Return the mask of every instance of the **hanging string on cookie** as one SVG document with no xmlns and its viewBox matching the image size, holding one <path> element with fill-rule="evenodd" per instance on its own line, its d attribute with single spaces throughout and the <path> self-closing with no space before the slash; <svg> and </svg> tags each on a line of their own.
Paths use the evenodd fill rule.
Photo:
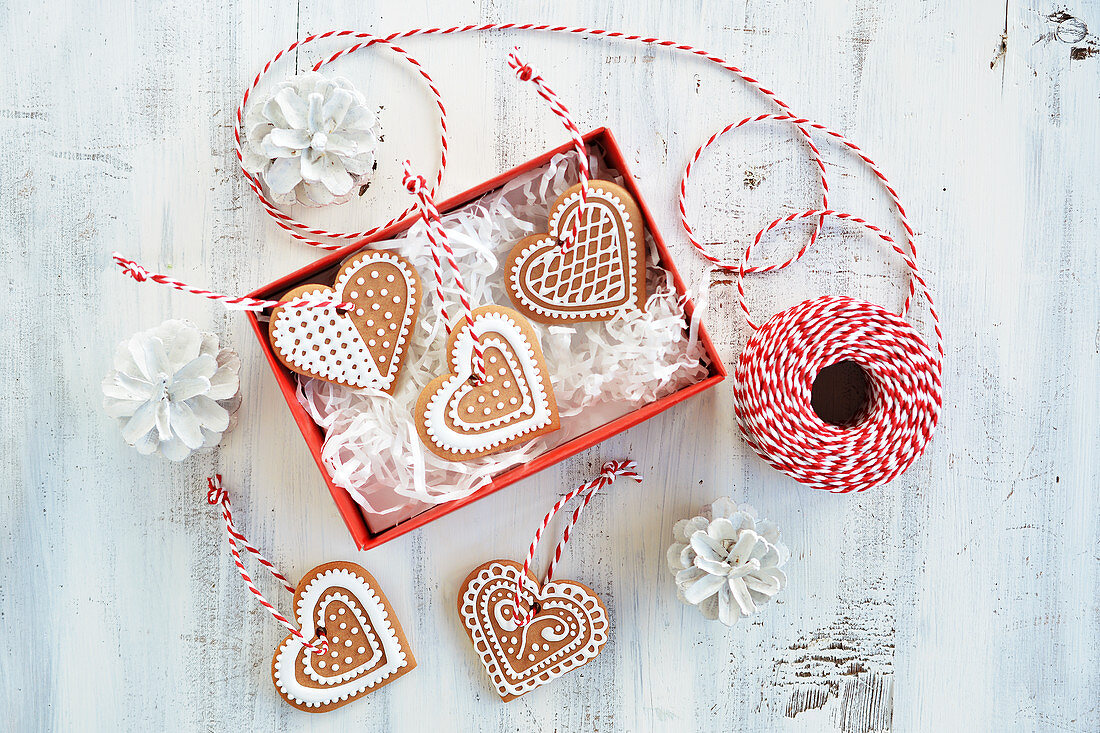
<svg viewBox="0 0 1100 733">
<path fill-rule="evenodd" d="M 532 619 L 537 610 L 533 605 L 521 619 L 522 607 L 521 603 L 522 583 L 528 573 L 542 535 L 554 517 L 563 506 L 578 496 L 583 498 L 572 514 L 555 549 L 542 584 L 550 583 L 570 538 L 572 530 L 584 509 L 599 490 L 611 484 L 619 477 L 629 478 L 639 482 L 643 479 L 636 471 L 637 465 L 633 460 L 609 461 L 603 465 L 599 476 L 579 486 L 562 497 L 545 515 L 530 544 L 523 566 L 523 573 L 517 577 L 514 602 L 516 625 L 522 628 Z"/>
<path fill-rule="evenodd" d="M 305 649 L 311 654 L 325 655 L 328 651 L 328 640 L 324 633 L 317 629 L 315 640 L 309 639 L 270 603 L 256 587 L 244 566 L 237 544 L 238 540 L 248 552 L 255 556 L 260 564 L 272 574 L 291 595 L 295 592 L 294 586 L 237 530 L 234 523 L 228 494 L 221 485 L 222 478 L 219 474 L 207 479 L 208 490 L 207 495 L 208 504 L 221 507 L 222 515 L 226 528 L 229 545 L 236 566 L 245 584 L 272 616 L 300 641 Z"/>
<path fill-rule="evenodd" d="M 472 307 L 447 233 L 442 224 L 440 215 L 432 197 L 431 190 L 423 177 L 413 173 L 410 161 L 406 160 L 403 165 L 404 171 L 403 183 L 408 191 L 416 197 L 416 207 L 420 217 L 424 220 L 431 249 L 439 315 L 450 334 L 451 328 L 445 305 L 442 267 L 440 251 L 444 253 L 453 276 L 469 332 L 473 340 L 473 377 L 479 383 L 484 382 L 486 377 L 484 355 L 480 336 L 473 317 Z"/>
<path fill-rule="evenodd" d="M 528 81 L 535 85 L 539 95 L 550 104 L 551 109 L 561 120 L 571 138 L 578 157 L 578 172 L 581 184 L 579 201 L 569 230 L 562 238 L 561 248 L 563 252 L 567 251 L 576 243 L 587 201 L 590 174 L 587 151 L 580 132 L 568 110 L 557 95 L 546 83 L 542 76 L 529 65 L 521 60 L 518 55 L 518 46 L 509 53 L 508 64 L 522 81 Z"/>
<path fill-rule="evenodd" d="M 125 274 L 138 282 L 153 282 L 222 303 L 230 310 L 238 310 L 261 311 L 277 307 L 331 307 L 341 311 L 347 311 L 355 307 L 353 303 L 320 298 L 303 297 L 290 300 L 271 300 L 257 299 L 246 296 L 232 296 L 189 285 L 160 273 L 152 273 L 134 261 L 130 260 L 115 252 L 111 257 Z"/>
</svg>

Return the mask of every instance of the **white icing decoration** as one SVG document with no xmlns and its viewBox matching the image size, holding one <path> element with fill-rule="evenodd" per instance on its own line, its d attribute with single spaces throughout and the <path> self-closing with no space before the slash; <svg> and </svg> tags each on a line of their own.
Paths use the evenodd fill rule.
<svg viewBox="0 0 1100 733">
<path fill-rule="evenodd" d="M 577 626 L 562 632 L 562 639 L 572 636 L 573 640 L 545 659 L 523 671 L 515 671 L 508 662 L 501 640 L 482 621 L 493 617 L 504 620 L 503 607 L 512 605 L 517 578 L 521 575 L 521 568 L 513 563 L 493 562 L 477 574 L 463 590 L 460 615 L 491 678 L 501 695 L 519 696 L 556 678 L 596 658 L 608 638 L 609 624 L 603 607 L 595 596 L 579 585 L 563 581 L 550 582 L 541 588 L 528 575 L 523 575 L 522 597 L 529 606 L 538 601 L 544 611 L 560 609 L 576 620 Z M 508 592 L 492 610 L 488 608 L 489 598 L 496 589 L 504 589 Z M 523 638 L 505 637 L 503 643 L 525 648 L 528 625 L 524 627 Z M 500 624 L 505 634 L 510 633 L 516 628 L 514 623 Z M 591 627 L 591 637 L 582 647 L 580 641 Z M 514 655 L 516 647 L 510 645 L 507 653 Z M 557 641 L 542 631 L 543 638 Z M 535 658 L 532 653 L 526 658 L 532 662 Z"/>
<path fill-rule="evenodd" d="M 356 388 L 372 387 L 389 391 L 398 374 L 395 366 L 401 363 L 400 356 L 406 347 L 419 298 L 412 269 L 406 262 L 383 250 L 372 250 L 361 254 L 345 268 L 333 288 L 318 286 L 300 297 L 346 301 L 345 290 L 363 269 L 380 261 L 386 261 L 396 266 L 403 275 L 407 290 L 407 298 L 397 331 L 397 339 L 392 358 L 379 360 L 382 364 L 376 363 L 353 321 L 345 314 L 332 307 L 281 308 L 271 324 L 272 342 L 288 362 L 303 370 L 332 381 L 337 381 Z M 349 291 L 352 297 L 358 297 L 357 293 Z"/>
<path fill-rule="evenodd" d="M 450 402 L 451 407 L 449 413 L 452 420 L 465 430 L 474 431 L 490 429 L 513 419 L 516 412 L 522 414 L 531 410 L 531 396 L 526 380 L 520 380 L 517 385 L 523 395 L 523 404 L 516 410 L 488 421 L 476 423 L 466 422 L 459 413 L 458 406 L 464 396 L 476 388 L 466 379 L 461 385 Z M 495 347 L 503 353 L 514 373 L 519 371 L 519 366 L 509 345 L 496 338 L 484 338 L 483 343 L 483 348 L 486 352 L 490 346 Z M 478 398 L 478 403 L 484 403 L 485 399 L 483 395 Z M 472 407 L 467 409 L 468 414 L 474 412 Z M 491 414 L 487 407 L 485 414 Z M 507 374 L 506 370 L 502 369 L 501 372 Z"/>
<path fill-rule="evenodd" d="M 491 343 L 501 349 L 510 363 L 518 366 L 515 370 L 521 391 L 531 390 L 530 401 L 526 397 L 519 409 L 504 416 L 479 425 L 476 432 L 465 433 L 455 431 L 448 426 L 445 417 L 448 410 L 458 425 L 469 424 L 458 422 L 456 406 L 461 395 L 469 391 L 469 378 L 472 372 L 473 339 L 467 326 L 463 324 L 450 355 L 452 374 L 436 390 L 429 400 L 424 412 L 425 429 L 431 441 L 444 449 L 454 453 L 463 454 L 488 450 L 546 426 L 554 420 L 546 392 L 545 377 L 540 368 L 535 352 L 523 331 L 510 315 L 494 311 L 478 313 L 474 319 L 480 334 L 499 333 L 503 341 L 493 337 L 482 339 L 485 344 Z M 499 373 L 506 374 L 507 370 L 502 368 Z M 527 415 L 519 420 L 516 415 Z"/>
<path fill-rule="evenodd" d="M 569 303 L 574 308 L 561 310 L 531 300 L 528 293 L 533 293 L 545 302 L 554 303 L 558 298 L 542 279 L 528 282 L 520 287 L 520 271 L 525 263 L 533 257 L 538 261 L 546 261 L 545 274 L 557 272 L 561 269 L 550 265 L 560 264 L 561 251 L 559 239 L 562 232 L 571 231 L 571 224 L 577 214 L 580 190 L 574 192 L 561 201 L 551 214 L 547 237 L 533 241 L 524 247 L 513 262 L 509 275 L 512 295 L 519 298 L 532 312 L 559 320 L 575 320 L 607 317 L 621 310 L 637 307 L 639 282 L 635 280 L 638 253 L 632 221 L 619 197 L 603 189 L 589 188 L 585 206 L 599 213 L 601 222 L 610 217 L 615 226 L 621 221 L 627 240 L 627 262 L 623 262 L 619 255 L 621 243 L 617 237 L 618 226 L 613 227 L 614 234 L 603 240 L 600 247 L 592 250 L 588 259 L 595 259 L 605 252 L 612 254 L 612 270 L 605 278 L 614 286 L 609 289 L 595 289 L 602 296 L 600 300 Z M 626 299 L 621 298 L 624 285 L 627 289 Z M 570 214 L 562 221 L 562 216 L 567 210 Z M 584 228 L 577 239 L 583 240 Z M 534 270 L 533 262 L 526 272 Z"/>
<path fill-rule="evenodd" d="M 323 625 L 324 614 L 328 606 L 335 600 L 343 602 L 350 608 L 365 631 L 372 656 L 354 669 L 346 672 L 338 677 L 321 677 L 312 667 L 313 655 L 308 655 L 305 659 L 304 669 L 311 678 L 320 684 L 331 685 L 341 683 L 372 667 L 382 656 L 383 650 L 379 647 L 377 639 L 366 619 L 362 616 L 360 610 L 354 600 L 342 593 L 334 592 L 330 595 L 323 596 L 317 609 L 318 625 Z M 333 644 L 340 643 L 338 635 L 333 635 L 331 640 Z M 351 641 L 347 640 L 343 642 L 345 646 L 351 646 Z M 340 628 L 346 628 L 346 623 L 341 623 Z M 352 660 L 348 659 L 345 663 L 350 664 Z M 334 651 L 331 656 L 338 657 Z M 340 609 L 341 615 L 345 609 Z M 340 671 L 334 666 L 334 671 Z"/>
<path fill-rule="evenodd" d="M 279 648 L 274 665 L 274 680 L 280 691 L 289 698 L 308 707 L 316 707 L 348 698 L 380 684 L 408 664 L 407 656 L 394 630 L 385 607 L 378 595 L 365 579 L 345 568 L 331 568 L 311 580 L 302 594 L 296 612 L 299 627 L 303 627 L 303 618 L 307 629 L 321 598 L 326 598 L 326 605 L 333 600 L 326 597 L 327 592 L 333 599 L 344 594 L 330 590 L 335 586 L 346 589 L 362 602 L 364 615 L 360 622 L 363 629 L 373 628 L 386 658 L 386 664 L 347 680 L 324 688 L 310 688 L 301 686 L 295 678 L 294 663 L 304 644 L 296 637 L 289 637 Z M 354 609 L 357 617 L 359 608 L 349 603 L 348 607 Z M 331 670 L 339 672 L 338 664 L 333 664 Z M 324 619 L 324 608 L 318 617 Z"/>
</svg>

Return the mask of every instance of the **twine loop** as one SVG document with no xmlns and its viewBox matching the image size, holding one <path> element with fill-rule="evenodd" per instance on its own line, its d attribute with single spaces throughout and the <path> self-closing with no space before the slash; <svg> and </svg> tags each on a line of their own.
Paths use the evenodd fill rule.
<svg viewBox="0 0 1100 733">
<path fill-rule="evenodd" d="M 586 213 L 590 174 L 587 152 L 582 136 L 568 109 L 553 90 L 545 82 L 542 76 L 535 71 L 530 65 L 521 60 L 516 46 L 508 55 L 508 65 L 515 70 L 522 81 L 529 81 L 534 84 L 540 97 L 549 103 L 552 113 L 558 116 L 569 135 L 578 158 L 578 176 L 580 180 L 580 197 L 569 229 L 560 236 L 562 253 L 566 252 L 577 242 L 583 214 Z"/>
<path fill-rule="evenodd" d="M 513 69 L 521 81 L 530 81 L 538 76 L 533 68 L 528 64 L 520 60 L 517 54 L 518 50 L 518 45 L 509 53 L 508 60 L 509 67 Z"/>
<path fill-rule="evenodd" d="M 243 534 L 235 528 L 229 496 L 222 486 L 222 478 L 219 473 L 207 479 L 207 502 L 211 505 L 220 505 L 222 509 L 222 517 L 225 524 L 230 550 L 239 573 L 249 590 L 277 621 L 302 643 L 303 648 L 310 654 L 327 654 L 329 646 L 326 635 L 318 629 L 315 639 L 309 639 L 298 629 L 268 601 L 255 585 L 245 568 L 238 547 L 238 542 L 291 594 L 295 593 L 295 588 L 279 570 L 253 546 L 249 543 Z"/>
<path fill-rule="evenodd" d="M 561 498 L 546 514 L 535 533 L 523 565 L 523 572 L 517 579 L 514 598 L 514 618 L 518 628 L 524 627 L 538 611 L 537 605 L 532 605 L 525 614 L 522 613 L 521 596 L 523 579 L 527 576 L 542 535 L 554 517 L 562 507 L 577 496 L 582 496 L 582 501 L 574 511 L 563 531 L 562 537 L 556 547 L 542 585 L 549 584 L 553 579 L 557 565 L 571 536 L 571 532 L 583 511 L 597 491 L 611 484 L 620 476 L 640 482 L 643 478 L 636 472 L 637 464 L 631 460 L 605 462 L 598 476 L 574 489 Z"/>
</svg>

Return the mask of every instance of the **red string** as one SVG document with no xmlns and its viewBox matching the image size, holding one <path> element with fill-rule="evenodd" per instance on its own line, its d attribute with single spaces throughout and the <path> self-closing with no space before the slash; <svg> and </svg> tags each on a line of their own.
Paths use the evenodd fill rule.
<svg viewBox="0 0 1100 733">
<path fill-rule="evenodd" d="M 450 328 L 443 299 L 443 279 L 438 251 L 443 250 L 453 275 L 469 332 L 473 340 L 473 374 L 479 383 L 484 382 L 486 376 L 483 350 L 480 337 L 474 321 L 472 309 L 448 235 L 442 225 L 440 216 L 424 178 L 412 173 L 410 162 L 406 160 L 404 164 L 404 184 L 407 190 L 415 196 L 420 215 L 426 223 L 426 231 L 431 245 L 440 314 L 450 334 Z"/>
<path fill-rule="evenodd" d="M 713 63 L 730 72 L 770 100 L 786 113 L 790 113 L 790 107 L 771 90 L 736 66 L 705 50 L 671 40 L 593 28 L 527 23 L 486 23 L 447 27 L 417 28 L 392 33 L 383 37 L 371 33 L 348 30 L 335 30 L 309 36 L 280 51 L 257 73 L 242 99 L 236 113 L 234 135 L 236 152 L 249 185 L 256 194 L 266 213 L 295 238 L 313 246 L 334 250 L 340 245 L 327 245 L 312 241 L 309 237 L 348 239 L 365 238 L 394 223 L 402 221 L 413 212 L 412 207 L 385 224 L 363 232 L 346 233 L 330 232 L 300 223 L 281 211 L 265 197 L 260 183 L 243 168 L 243 154 L 241 146 L 241 131 L 244 109 L 251 95 L 275 63 L 292 51 L 322 40 L 342 38 L 356 39 L 356 43 L 338 51 L 316 63 L 312 69 L 316 71 L 344 56 L 380 43 L 386 45 L 412 65 L 428 85 L 440 114 L 440 166 L 435 183 L 431 188 L 432 195 L 441 181 L 447 162 L 448 138 L 445 107 L 435 83 L 419 63 L 403 49 L 392 44 L 396 40 L 419 36 L 495 31 L 531 31 L 561 33 L 583 37 L 587 36 L 641 43 L 691 55 Z M 810 135 L 805 126 L 792 117 L 791 122 L 802 137 L 809 141 Z M 807 250 L 817 240 L 822 222 L 818 220 L 806 246 Z M 827 183 L 820 208 L 828 208 Z M 523 76 L 535 75 L 528 67 Z"/>
<path fill-rule="evenodd" d="M 542 534 L 558 511 L 575 497 L 583 495 L 582 502 L 574 511 L 563 532 L 563 536 L 557 545 L 543 581 L 543 585 L 550 583 L 570 537 L 572 528 L 577 522 L 582 512 L 598 490 L 611 484 L 618 477 L 627 477 L 639 482 L 643 479 L 636 471 L 636 462 L 628 461 L 610 461 L 604 464 L 599 476 L 579 486 L 558 500 L 544 517 L 533 538 L 523 565 L 523 572 L 517 579 L 514 602 L 516 624 L 520 627 L 525 626 L 536 613 L 535 606 L 530 607 L 525 616 L 520 618 L 522 584 L 529 570 Z"/>
<path fill-rule="evenodd" d="M 509 53 L 508 64 L 517 74 L 521 80 L 533 83 L 539 95 L 550 104 L 552 110 L 561 120 L 572 140 L 578 159 L 578 171 L 581 185 L 580 190 L 580 199 L 570 229 L 562 239 L 562 252 L 566 251 L 576 243 L 581 221 L 587 202 L 590 173 L 587 152 L 580 131 L 574 122 L 568 110 L 557 95 L 545 82 L 542 76 L 529 65 L 519 59 L 518 47 Z"/>
<path fill-rule="evenodd" d="M 221 506 L 231 552 L 236 566 L 245 584 L 272 616 L 279 622 L 294 636 L 300 640 L 304 648 L 310 652 L 325 655 L 328 650 L 328 642 L 324 633 L 318 632 L 319 644 L 309 640 L 284 616 L 263 595 L 256 587 L 244 566 L 237 545 L 238 541 L 280 582 L 287 591 L 293 594 L 296 588 L 257 549 L 247 542 L 243 534 L 237 531 L 233 521 L 229 497 L 221 484 L 222 476 L 218 474 L 208 479 L 207 504 Z"/>
<path fill-rule="evenodd" d="M 159 273 L 152 273 L 133 261 L 125 258 L 115 251 L 111 256 L 124 273 L 139 283 L 150 281 L 169 286 L 177 290 L 197 295 L 215 301 L 221 302 L 232 309 L 259 311 L 280 306 L 293 307 L 330 307 L 345 311 L 354 307 L 353 303 L 333 300 L 305 297 L 284 301 L 255 299 L 245 296 L 232 296 L 192 286 Z"/>
</svg>

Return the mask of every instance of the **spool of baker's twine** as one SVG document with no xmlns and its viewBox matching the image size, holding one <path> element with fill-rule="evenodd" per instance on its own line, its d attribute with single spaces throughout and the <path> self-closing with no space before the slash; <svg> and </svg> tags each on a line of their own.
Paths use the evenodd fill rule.
<svg viewBox="0 0 1100 733">
<path fill-rule="evenodd" d="M 744 263 L 763 234 L 791 221 L 833 218 L 853 223 L 878 236 L 902 256 L 929 308 L 936 337 L 936 350 L 931 349 L 916 329 L 901 316 L 873 303 L 845 296 L 821 296 L 786 309 L 756 327 L 745 301 L 743 267 L 738 274 L 738 297 L 748 323 L 754 331 L 739 358 L 735 372 L 735 412 L 742 435 L 755 452 L 770 465 L 809 487 L 840 493 L 860 491 L 887 483 L 903 472 L 922 454 L 934 431 L 942 404 L 942 333 L 929 290 L 912 257 L 883 232 L 859 218 L 828 210 L 811 210 L 776 220 L 760 231 L 745 252 Z M 866 374 L 870 398 L 854 417 L 841 426 L 823 420 L 810 404 L 814 381 L 826 366 L 853 361 Z"/>
</svg>

